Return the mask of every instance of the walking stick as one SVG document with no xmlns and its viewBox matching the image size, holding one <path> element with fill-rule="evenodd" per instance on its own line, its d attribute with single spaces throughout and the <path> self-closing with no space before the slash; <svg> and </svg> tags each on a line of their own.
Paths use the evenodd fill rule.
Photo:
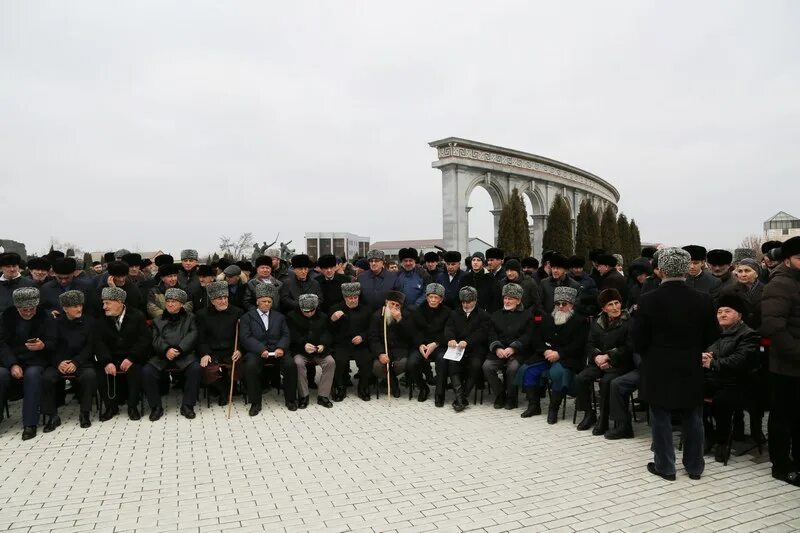
<svg viewBox="0 0 800 533">
<path fill-rule="evenodd" d="M 387 323 L 388 319 L 387 312 L 388 310 L 386 306 L 384 306 L 383 313 L 384 345 L 387 358 L 389 358 L 388 344 L 387 327 Z M 391 361 L 390 358 L 387 362 L 387 396 L 391 401 L 391 380 L 390 371 Z"/>
<path fill-rule="evenodd" d="M 236 361 L 235 358 L 232 362 L 231 371 L 231 380 L 230 385 L 228 402 L 227 419 L 229 419 L 231 415 L 232 407 L 232 402 L 234 386 L 235 376 L 235 369 Z M 236 325 L 235 342 L 234 353 L 238 351 L 239 320 L 238 319 Z"/>
</svg>

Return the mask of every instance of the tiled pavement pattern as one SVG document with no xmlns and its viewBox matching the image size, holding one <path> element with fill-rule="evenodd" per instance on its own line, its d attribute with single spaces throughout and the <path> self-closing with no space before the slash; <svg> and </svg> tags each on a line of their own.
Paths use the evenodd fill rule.
<svg viewBox="0 0 800 533">
<path fill-rule="evenodd" d="M 265 410 L 253 419 L 239 400 L 229 422 L 222 407 L 202 405 L 194 422 L 178 416 L 176 394 L 167 399 L 167 415 L 159 422 L 130 422 L 125 415 L 102 424 L 95 420 L 88 430 L 79 429 L 75 403 L 61 409 L 63 424 L 56 432 L 22 443 L 18 402 L 12 405 L 12 418 L 0 424 L 0 529 L 11 531 L 390 531 L 660 531 L 800 531 L 800 492 L 771 479 L 767 462 L 756 463 L 751 456 L 733 458 L 727 467 L 709 461 L 704 479 L 692 483 L 681 469 L 674 484 L 648 475 L 644 466 L 651 457 L 646 423 L 636 425 L 637 439 L 613 442 L 576 431 L 571 422 L 572 400 L 565 420 L 549 427 L 542 416 L 523 420 L 517 411 L 494 410 L 489 400 L 458 415 L 449 407 L 435 409 L 432 399 L 423 404 L 403 398 L 364 402 L 352 396 L 328 410 L 312 402 L 307 410 L 289 413 L 273 392 L 265 393 Z"/>
</svg>

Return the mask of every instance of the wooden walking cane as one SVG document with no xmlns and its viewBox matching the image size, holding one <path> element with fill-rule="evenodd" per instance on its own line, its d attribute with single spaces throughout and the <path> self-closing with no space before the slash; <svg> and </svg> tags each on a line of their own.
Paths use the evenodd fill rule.
<svg viewBox="0 0 800 533">
<path fill-rule="evenodd" d="M 387 396 L 391 401 L 391 378 L 390 373 L 391 361 L 389 357 L 388 345 L 387 326 L 388 317 L 387 315 L 388 309 L 386 305 L 384 305 L 383 316 L 384 335 L 384 339 L 385 353 L 389 359 L 387 362 Z"/>
<path fill-rule="evenodd" d="M 231 415 L 232 409 L 232 402 L 234 386 L 235 378 L 235 372 L 236 360 L 233 359 L 231 369 L 231 380 L 230 385 L 228 402 L 227 419 L 229 419 Z M 234 353 L 238 351 L 239 320 L 238 319 L 236 325 L 235 342 Z"/>
</svg>

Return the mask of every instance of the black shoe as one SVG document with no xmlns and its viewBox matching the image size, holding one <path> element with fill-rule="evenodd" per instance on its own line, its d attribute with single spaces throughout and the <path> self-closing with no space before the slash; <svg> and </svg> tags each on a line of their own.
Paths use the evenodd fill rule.
<svg viewBox="0 0 800 533">
<path fill-rule="evenodd" d="M 336 387 L 334 391 L 334 393 L 332 397 L 333 401 L 338 402 L 339 402 L 346 398 L 347 394 L 347 390 L 346 387 Z"/>
<path fill-rule="evenodd" d="M 81 411 L 79 414 L 79 423 L 81 428 L 87 428 L 91 427 L 91 424 L 90 413 L 85 411 Z"/>
<path fill-rule="evenodd" d="M 43 433 L 48 433 L 53 431 L 61 425 L 61 421 L 59 415 L 53 415 L 48 418 L 48 420 L 43 429 Z"/>
<path fill-rule="evenodd" d="M 420 388 L 418 395 L 417 401 L 420 402 L 425 402 L 429 396 L 430 392 L 429 387 L 426 385 L 422 385 Z"/>
<path fill-rule="evenodd" d="M 467 405 L 463 398 L 456 394 L 456 398 L 454 400 L 452 405 L 455 412 L 461 412 L 465 410 L 467 406 Z M 442 401 L 444 401 L 444 398 L 442 398 Z"/>
<path fill-rule="evenodd" d="M 647 469 L 650 473 L 669 481 L 675 481 L 676 479 L 675 473 L 669 475 L 661 473 L 656 470 L 655 463 L 649 462 L 647 465 Z"/>
<path fill-rule="evenodd" d="M 163 407 L 154 407 L 156 408 L 151 408 L 151 411 L 149 416 L 149 420 L 154 422 L 155 421 L 159 420 L 164 414 L 164 412 Z"/>
<path fill-rule="evenodd" d="M 439 407 L 440 408 L 444 406 L 445 400 L 445 396 L 443 395 L 436 395 L 435 398 L 435 407 Z"/>
<path fill-rule="evenodd" d="M 548 409 L 547 423 L 551 425 L 558 423 L 559 412 L 561 404 L 565 397 L 565 393 L 561 392 L 555 392 L 551 391 L 550 403 Z"/>
<path fill-rule="evenodd" d="M 701 474 L 688 474 L 689 478 L 692 480 L 700 480 L 701 478 Z"/>
<path fill-rule="evenodd" d="M 592 431 L 592 435 L 599 436 L 604 435 L 608 429 L 608 420 L 603 415 L 603 413 L 601 413 L 599 418 Z"/>
<path fill-rule="evenodd" d="M 518 406 L 518 401 L 516 395 L 512 396 L 514 397 L 508 397 L 506 400 L 504 407 L 507 410 L 512 410 L 517 408 Z"/>
<path fill-rule="evenodd" d="M 297 403 L 293 401 L 287 401 L 285 404 L 288 410 L 291 411 L 297 411 L 298 407 Z"/>
<path fill-rule="evenodd" d="M 327 408 L 331 408 L 333 407 L 333 403 L 331 402 L 329 398 L 322 396 L 318 396 L 317 400 L 317 404 Z"/>
<path fill-rule="evenodd" d="M 194 406 L 182 405 L 180 409 L 180 414 L 186 418 L 189 419 L 194 419 L 196 416 L 193 407 Z"/>
<path fill-rule="evenodd" d="M 358 390 L 358 397 L 363 401 L 370 401 L 371 397 L 371 393 L 370 393 L 369 389 L 362 388 Z M 360 381 L 359 384 L 361 383 Z"/>
<path fill-rule="evenodd" d="M 634 433 L 631 424 L 619 424 L 616 428 L 610 429 L 604 434 L 604 437 L 609 440 L 628 439 L 634 438 Z"/>
<path fill-rule="evenodd" d="M 107 421 L 115 417 L 119 412 L 119 407 L 115 404 L 112 406 L 107 406 L 104 412 L 98 417 L 101 422 Z"/>
<path fill-rule="evenodd" d="M 400 398 L 401 394 L 401 391 L 397 378 L 392 378 L 391 390 L 391 394 L 393 398 Z"/>
<path fill-rule="evenodd" d="M 591 429 L 597 422 L 597 418 L 596 414 L 593 410 L 585 411 L 584 416 L 577 426 L 577 431 L 585 431 Z"/>
<path fill-rule="evenodd" d="M 134 407 L 128 407 L 128 411 L 127 409 L 129 419 L 133 421 L 137 421 L 141 419 L 141 415 L 137 407 L 133 406 Z"/>
<path fill-rule="evenodd" d="M 217 404 L 218 406 L 222 407 L 226 406 L 228 402 L 227 398 L 223 395 L 219 395 L 218 397 Z"/>
<path fill-rule="evenodd" d="M 529 401 L 527 409 L 520 415 L 523 418 L 528 418 L 534 416 L 541 415 L 542 411 L 541 406 L 538 395 Z"/>
<path fill-rule="evenodd" d="M 714 457 L 715 461 L 720 463 L 724 463 L 726 459 L 730 454 L 730 448 L 725 444 L 717 444 Z"/>
<path fill-rule="evenodd" d="M 548 424 L 552 425 L 557 423 L 558 421 L 559 414 L 557 408 L 555 411 L 552 407 L 548 409 L 547 422 Z"/>
<path fill-rule="evenodd" d="M 494 402 L 494 409 L 502 409 L 505 405 L 506 398 L 504 393 L 497 393 L 497 395 Z"/>
<path fill-rule="evenodd" d="M 37 427 L 35 426 L 25 426 L 22 435 L 22 440 L 27 440 L 31 439 L 35 437 L 37 433 Z"/>
<path fill-rule="evenodd" d="M 252 403 L 249 409 L 249 416 L 255 416 L 259 414 L 263 406 L 259 403 Z"/>
<path fill-rule="evenodd" d="M 305 396 L 305 397 L 299 399 L 298 404 L 297 403 L 298 408 L 303 409 L 307 408 L 307 407 L 309 403 L 309 396 Z"/>
</svg>

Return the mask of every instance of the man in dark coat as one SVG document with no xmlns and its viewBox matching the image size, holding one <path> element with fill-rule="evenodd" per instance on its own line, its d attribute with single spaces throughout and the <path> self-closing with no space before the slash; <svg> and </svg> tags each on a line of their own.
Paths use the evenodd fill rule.
<svg viewBox="0 0 800 533">
<path fill-rule="evenodd" d="M 627 307 L 628 291 L 628 284 L 624 275 L 617 270 L 618 259 L 610 254 L 602 254 L 597 259 L 597 270 L 600 275 L 598 289 L 599 292 L 609 289 L 615 289 L 620 295 L 622 299 L 621 301 L 623 308 Z"/>
<path fill-rule="evenodd" d="M 143 312 L 147 309 L 139 287 L 128 277 L 129 267 L 124 261 L 115 261 L 108 264 L 106 281 L 94 289 L 87 298 L 88 307 L 91 314 L 96 317 L 103 316 L 102 301 L 102 292 L 105 287 L 116 287 L 126 292 L 126 298 L 125 303 L 128 308 L 134 308 Z"/>
<path fill-rule="evenodd" d="M 732 274 L 733 255 L 729 250 L 716 249 L 708 251 L 706 260 L 711 274 L 721 281 L 720 292 L 731 285 L 736 282 L 736 278 Z"/>
<path fill-rule="evenodd" d="M 255 262 L 256 275 L 248 281 L 245 290 L 244 305 L 243 309 L 248 311 L 256 308 L 256 286 L 261 283 L 274 285 L 278 294 L 282 282 L 275 277 L 272 269 L 273 259 L 268 256 L 264 255 L 257 258 Z"/>
<path fill-rule="evenodd" d="M 461 278 L 461 288 L 468 287 L 473 287 L 477 293 L 477 307 L 490 313 L 498 309 L 501 303 L 500 288 L 499 284 L 484 267 L 485 261 L 482 253 L 477 252 L 472 255 L 470 262 L 471 267 Z"/>
<path fill-rule="evenodd" d="M 769 357 L 769 368 L 771 376 L 772 404 L 769 419 L 769 448 L 773 477 L 800 487 L 800 438 L 800 342 L 800 237 L 792 237 L 781 245 L 782 264 L 776 267 L 762 293 L 762 318 L 761 333 L 770 340 Z M 790 457 L 790 448 L 793 454 L 794 464 Z"/>
<path fill-rule="evenodd" d="M 376 378 L 384 380 L 387 376 L 388 367 L 391 366 L 390 379 L 391 392 L 394 397 L 400 397 L 398 376 L 406 372 L 409 355 L 412 349 L 413 341 L 413 326 L 411 319 L 403 314 L 404 294 L 399 291 L 392 290 L 387 293 L 384 302 L 384 306 L 373 312 L 370 322 L 369 339 L 369 348 L 374 358 L 372 371 Z"/>
<path fill-rule="evenodd" d="M 332 306 L 329 321 L 333 338 L 333 348 L 336 365 L 333 400 L 340 401 L 346 397 L 347 385 L 351 359 L 356 362 L 358 369 L 358 396 L 364 401 L 370 401 L 369 386 L 371 375 L 373 357 L 370 353 L 367 343 L 371 316 L 371 310 L 360 303 L 360 283 L 342 283 L 341 290 L 344 302 Z"/>
<path fill-rule="evenodd" d="M 704 430 L 702 421 L 703 399 L 703 377 L 702 354 L 719 336 L 719 328 L 716 318 L 715 305 L 711 296 L 692 289 L 684 282 L 691 258 L 689 252 L 676 248 L 660 250 L 658 261 L 663 279 L 658 289 L 640 297 L 633 332 L 635 352 L 642 356 L 640 396 L 650 404 L 654 460 L 646 466 L 649 472 L 668 480 L 675 480 L 675 461 L 671 418 L 672 412 L 680 412 L 683 424 L 683 464 L 692 479 L 699 479 L 704 469 Z"/>
<path fill-rule="evenodd" d="M 278 292 L 274 284 L 260 283 L 255 286 L 256 307 L 245 313 L 240 320 L 240 345 L 244 355 L 244 379 L 247 396 L 251 404 L 249 412 L 250 416 L 256 416 L 262 409 L 262 394 L 261 375 L 265 364 L 270 363 L 279 366 L 283 379 L 283 386 L 285 405 L 291 411 L 297 411 L 297 370 L 293 359 L 289 353 L 290 345 L 290 335 L 285 316 L 271 307 L 278 302 Z"/>
<path fill-rule="evenodd" d="M 709 294 L 716 300 L 722 285 L 721 281 L 705 268 L 705 262 L 707 258 L 707 253 L 706 248 L 698 245 L 689 245 L 682 248 L 689 253 L 691 258 L 688 269 L 688 275 L 685 282 L 687 286 L 701 292 Z"/>
<path fill-rule="evenodd" d="M 301 294 L 316 294 L 322 302 L 322 292 L 319 283 L 310 276 L 311 261 L 308 255 L 302 254 L 291 257 L 292 270 L 280 286 L 280 309 L 284 315 L 298 308 L 298 299 Z"/>
<path fill-rule="evenodd" d="M 159 380 L 162 372 L 168 369 L 174 369 L 184 373 L 183 394 L 180 412 L 187 419 L 195 418 L 194 406 L 197 402 L 201 375 L 201 368 L 196 356 L 197 340 L 197 326 L 193 315 L 183 308 L 188 299 L 188 294 L 180 288 L 170 288 L 165 293 L 166 308 L 164 314 L 153 321 L 153 355 L 142 370 L 143 387 L 151 410 L 149 418 L 152 422 L 160 419 L 164 412 L 159 389 Z"/>
<path fill-rule="evenodd" d="M 190 298 L 195 294 L 202 290 L 198 275 L 199 257 L 197 250 L 191 249 L 185 249 L 181 251 L 180 257 L 181 265 L 178 273 L 177 286 L 185 291 Z"/>
<path fill-rule="evenodd" d="M 229 265 L 222 271 L 227 285 L 228 300 L 230 305 L 244 311 L 245 301 L 247 290 L 247 285 L 243 282 L 242 269 L 237 265 Z"/>
<path fill-rule="evenodd" d="M 521 286 L 523 290 L 522 304 L 525 309 L 530 309 L 533 313 L 540 314 L 544 311 L 541 301 L 541 292 L 537 280 L 523 275 L 520 262 L 515 259 L 510 259 L 504 262 L 505 272 L 505 279 L 499 283 L 501 289 L 497 292 L 498 298 L 498 307 L 502 306 L 502 299 L 500 296 L 503 286 L 509 283 L 515 283 Z"/>
<path fill-rule="evenodd" d="M 361 286 L 361 300 L 363 304 L 368 306 L 374 311 L 382 308 L 385 304 L 387 294 L 391 291 L 399 291 L 400 284 L 397 278 L 397 273 L 388 271 L 385 267 L 385 253 L 380 250 L 369 250 L 367 254 L 369 269 L 359 274 L 357 280 Z"/>
<path fill-rule="evenodd" d="M 486 257 L 487 269 L 489 273 L 496 282 L 501 282 L 505 276 L 505 269 L 502 267 L 505 259 L 505 252 L 499 248 L 489 248 L 486 252 Z"/>
<path fill-rule="evenodd" d="M 327 316 L 318 310 L 319 298 L 314 294 L 303 294 L 298 299 L 298 309 L 290 312 L 286 317 L 290 335 L 290 350 L 297 368 L 298 407 L 304 410 L 309 404 L 309 381 L 310 377 L 307 372 L 307 365 L 318 365 L 321 370 L 320 381 L 318 387 L 317 404 L 327 408 L 333 407 L 330 397 L 335 371 L 335 361 L 331 354 L 330 349 L 332 338 L 327 326 Z"/>
<path fill-rule="evenodd" d="M 20 270 L 21 257 L 17 253 L 11 252 L 0 254 L 0 271 L 2 271 L 2 275 L 0 275 L 0 317 L 5 310 L 13 307 L 13 303 L 12 294 L 15 289 L 22 287 L 32 287 L 36 284 L 30 278 L 22 276 Z"/>
<path fill-rule="evenodd" d="M 48 281 L 52 279 L 49 274 L 51 269 L 51 260 L 47 257 L 33 257 L 28 259 L 27 264 L 27 268 L 29 277 L 33 282 L 34 287 L 40 288 Z"/>
<path fill-rule="evenodd" d="M 568 265 L 569 271 L 567 275 L 580 284 L 578 306 L 583 314 L 587 316 L 596 316 L 600 311 L 597 302 L 599 292 L 594 279 L 584 271 L 586 262 L 585 258 L 577 256 L 573 256 L 568 259 Z"/>
<path fill-rule="evenodd" d="M 43 308 L 54 316 L 57 316 L 61 311 L 60 295 L 71 290 L 77 290 L 83 293 L 86 299 L 92 294 L 92 282 L 77 280 L 74 275 L 76 268 L 76 263 L 75 259 L 70 257 L 55 260 L 52 266 L 54 274 L 54 278 L 43 284 L 41 288 L 41 304 Z"/>
<path fill-rule="evenodd" d="M 173 263 L 168 263 L 159 267 L 158 276 L 159 280 L 155 286 L 149 289 L 146 305 L 147 313 L 148 318 L 153 319 L 160 317 L 165 312 L 166 306 L 166 300 L 165 295 L 167 290 L 171 288 L 179 288 L 178 282 L 179 274 L 179 266 Z M 188 311 L 193 310 L 193 306 L 190 301 L 183 308 Z"/>
<path fill-rule="evenodd" d="M 443 287 L 445 291 L 444 298 L 444 305 L 451 309 L 456 308 L 459 304 L 458 295 L 461 285 L 461 279 L 464 273 L 461 269 L 461 254 L 457 251 L 449 251 L 444 253 L 445 271 L 438 275 L 435 282 Z"/>
<path fill-rule="evenodd" d="M 200 310 L 210 307 L 210 303 L 206 289 L 209 284 L 215 281 L 216 277 L 214 269 L 209 265 L 201 264 L 196 267 L 195 272 L 197 283 L 194 287 L 195 292 L 191 293 L 187 292 L 191 301 L 191 311 L 196 314 Z M 233 282 L 238 281 L 238 279 Z"/>
<path fill-rule="evenodd" d="M 410 351 L 407 370 L 409 378 L 415 382 L 419 390 L 418 401 L 423 403 L 428 398 L 429 389 L 422 371 L 425 367 L 430 368 L 430 363 L 434 362 L 436 369 L 436 379 L 435 402 L 437 407 L 443 407 L 446 387 L 447 374 L 443 357 L 446 350 L 446 342 L 444 338 L 444 330 L 451 311 L 444 303 L 445 289 L 440 283 L 431 283 L 426 288 L 426 301 L 412 312 L 410 317 L 412 325 L 414 350 Z"/>
<path fill-rule="evenodd" d="M 550 276 L 541 281 L 540 285 L 542 306 L 545 314 L 551 314 L 554 308 L 554 295 L 556 287 L 566 286 L 574 288 L 577 292 L 580 299 L 580 284 L 566 274 L 569 264 L 567 258 L 560 254 L 552 254 L 549 259 L 550 271 Z"/>
<path fill-rule="evenodd" d="M 320 274 L 317 278 L 322 294 L 320 306 L 320 311 L 329 317 L 331 308 L 339 304 L 343 303 L 343 298 L 341 288 L 344 283 L 349 283 L 351 279 L 347 276 L 337 272 L 338 262 L 336 257 L 330 253 L 319 257 L 317 264 L 320 270 Z"/>
<path fill-rule="evenodd" d="M 439 264 L 439 255 L 435 252 L 428 252 L 423 255 L 424 269 L 428 276 L 431 281 L 435 281 L 439 274 L 442 270 Z"/>
</svg>

